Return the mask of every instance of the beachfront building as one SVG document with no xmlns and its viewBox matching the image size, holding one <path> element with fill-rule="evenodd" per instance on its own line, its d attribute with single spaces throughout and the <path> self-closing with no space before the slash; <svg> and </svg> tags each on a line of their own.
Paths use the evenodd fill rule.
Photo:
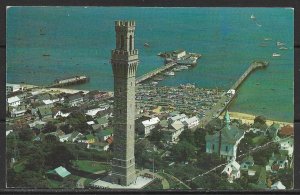
<svg viewBox="0 0 300 195">
<path fill-rule="evenodd" d="M 23 90 L 19 84 L 12 84 L 6 83 L 6 94 L 13 93 L 11 92 L 16 92 L 22 90 Z"/>
<path fill-rule="evenodd" d="M 7 102 L 8 106 L 15 107 L 19 106 L 21 103 L 21 101 L 19 97 L 17 96 L 12 96 L 14 97 L 7 98 Z"/>
<path fill-rule="evenodd" d="M 225 127 L 211 135 L 207 134 L 205 137 L 206 145 L 206 153 L 216 153 L 227 160 L 236 159 L 236 157 L 237 149 L 238 145 L 243 138 L 245 133 L 244 130 L 239 129 L 235 124 L 231 125 L 230 124 L 230 117 L 228 112 L 226 112 L 224 119 L 225 123 Z"/>
<path fill-rule="evenodd" d="M 83 101 L 83 97 L 81 93 L 76 93 L 74 94 L 70 94 L 65 97 L 64 100 L 66 103 L 73 107 L 76 106 L 80 105 Z"/>
</svg>

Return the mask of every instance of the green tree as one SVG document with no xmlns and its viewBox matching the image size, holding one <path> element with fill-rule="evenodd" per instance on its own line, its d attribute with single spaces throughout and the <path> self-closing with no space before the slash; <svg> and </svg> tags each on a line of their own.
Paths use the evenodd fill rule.
<svg viewBox="0 0 300 195">
<path fill-rule="evenodd" d="M 75 158 L 75 156 L 73 154 L 65 145 L 59 144 L 60 145 L 55 145 L 52 149 L 50 153 L 46 156 L 46 165 L 51 166 L 49 167 L 55 168 L 59 166 L 63 166 L 67 167 L 71 165 L 71 164 L 70 160 L 74 160 Z"/>
<path fill-rule="evenodd" d="M 58 143 L 59 142 L 57 137 L 55 135 L 49 134 L 45 136 L 44 141 L 48 143 Z"/>
<path fill-rule="evenodd" d="M 195 157 L 195 147 L 191 144 L 185 141 L 180 141 L 180 142 L 173 146 L 171 150 L 171 154 L 173 155 L 177 162 L 180 162 L 189 160 Z"/>
<path fill-rule="evenodd" d="M 25 129 L 18 132 L 19 138 L 19 139 L 23 141 L 31 141 L 33 138 L 33 132 L 29 129 Z"/>
<path fill-rule="evenodd" d="M 205 152 L 205 146 L 206 148 L 205 144 L 206 144 L 205 138 L 207 131 L 205 129 L 201 128 L 197 128 L 194 132 L 194 142 L 196 147 L 199 148 L 200 153 L 201 152 Z"/>
<path fill-rule="evenodd" d="M 52 122 L 50 120 L 49 123 L 48 121 L 44 127 L 43 132 L 46 133 L 55 132 L 57 129 L 56 125 Z"/>
</svg>

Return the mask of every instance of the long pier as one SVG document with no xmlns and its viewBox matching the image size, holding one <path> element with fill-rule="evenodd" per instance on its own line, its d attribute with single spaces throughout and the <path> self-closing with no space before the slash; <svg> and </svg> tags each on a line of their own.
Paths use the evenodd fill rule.
<svg viewBox="0 0 300 195">
<path fill-rule="evenodd" d="M 220 116 L 228 107 L 232 101 L 236 96 L 237 93 L 235 93 L 235 94 L 231 96 L 227 96 L 225 93 L 221 98 L 211 110 L 206 113 L 205 117 L 201 118 L 199 124 L 201 127 L 205 127 L 213 118 L 216 118 Z M 265 61 L 254 61 L 238 80 L 234 83 L 230 89 L 232 89 L 237 90 L 250 74 L 254 71 L 258 69 L 265 68 L 267 67 L 269 63 Z"/>
<path fill-rule="evenodd" d="M 137 78 L 136 81 L 137 84 L 149 79 L 152 78 L 158 74 L 163 72 L 171 68 L 175 65 L 176 65 L 176 62 L 171 62 L 167 64 L 152 71 L 150 71 L 150 72 L 143 75 Z"/>
</svg>

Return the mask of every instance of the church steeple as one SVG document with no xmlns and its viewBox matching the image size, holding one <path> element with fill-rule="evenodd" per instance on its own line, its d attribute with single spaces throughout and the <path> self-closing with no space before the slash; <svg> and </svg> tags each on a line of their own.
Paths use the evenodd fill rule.
<svg viewBox="0 0 300 195">
<path fill-rule="evenodd" d="M 226 127 L 228 127 L 229 129 L 230 125 L 230 121 L 231 122 L 228 110 L 226 110 L 226 112 L 224 116 L 224 121 L 226 125 Z"/>
</svg>

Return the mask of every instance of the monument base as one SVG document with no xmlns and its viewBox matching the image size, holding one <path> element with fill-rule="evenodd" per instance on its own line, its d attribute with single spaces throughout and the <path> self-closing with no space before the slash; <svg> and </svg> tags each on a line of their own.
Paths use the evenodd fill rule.
<svg viewBox="0 0 300 195">
<path fill-rule="evenodd" d="M 116 184 L 111 182 L 112 180 L 111 176 L 107 176 L 104 178 L 98 179 L 90 183 L 91 186 L 96 188 L 107 189 L 140 189 L 152 182 L 155 179 L 151 178 L 142 176 L 139 176 L 137 177 L 135 182 L 127 186 L 124 186 Z"/>
</svg>

